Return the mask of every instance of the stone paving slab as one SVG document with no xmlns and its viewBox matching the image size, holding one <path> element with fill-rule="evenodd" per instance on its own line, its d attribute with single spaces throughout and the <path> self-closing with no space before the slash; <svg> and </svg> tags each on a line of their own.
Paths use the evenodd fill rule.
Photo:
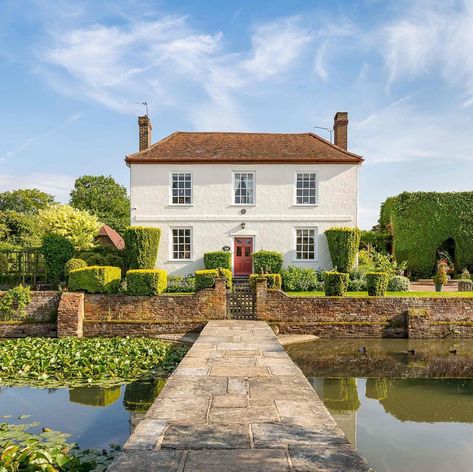
<svg viewBox="0 0 473 472">
<path fill-rule="evenodd" d="M 181 472 L 280 472 L 284 471 L 299 472 L 370 471 L 369 467 L 351 446 L 301 371 L 292 361 L 267 323 L 259 321 L 239 321 L 220 320 L 209 322 L 186 356 L 175 371 L 126 444 L 123 452 L 108 470 L 112 472 L 166 471 Z"/>
</svg>

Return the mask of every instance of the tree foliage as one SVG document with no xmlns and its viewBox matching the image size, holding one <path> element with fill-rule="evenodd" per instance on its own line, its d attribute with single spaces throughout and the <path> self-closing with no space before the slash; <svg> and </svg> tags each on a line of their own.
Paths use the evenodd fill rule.
<svg viewBox="0 0 473 472">
<path fill-rule="evenodd" d="M 42 229 L 37 216 L 23 213 L 13 210 L 6 210 L 4 211 L 0 211 L 0 245 L 6 247 L 39 247 L 41 243 L 42 233 Z"/>
<path fill-rule="evenodd" d="M 100 228 L 100 224 L 96 216 L 92 215 L 86 211 L 79 210 L 67 205 L 54 205 L 40 211 L 38 215 L 39 222 L 43 229 L 44 234 L 54 233 L 63 236 L 71 242 L 76 250 L 82 250 L 90 248 L 94 245 L 94 239 Z"/>
<path fill-rule="evenodd" d="M 35 188 L 31 189 L 19 189 L 0 193 L 0 211 L 12 211 L 25 214 L 36 214 L 38 211 L 56 203 L 54 196 L 41 191 Z"/>
<path fill-rule="evenodd" d="M 108 225 L 121 234 L 130 223 L 130 201 L 125 187 L 121 186 L 110 176 L 94 176 L 86 175 L 76 179 L 74 187 L 70 195 L 70 205 L 75 208 L 81 210 L 85 210 L 96 216 L 100 222 Z"/>
<path fill-rule="evenodd" d="M 473 271 L 473 240 L 472 236 L 473 220 L 473 192 L 450 192 L 446 193 L 430 192 L 421 192 L 411 193 L 405 192 L 395 197 L 389 197 L 382 206 L 380 221 L 380 227 L 388 225 L 393 236 L 393 251 L 397 261 L 406 261 L 408 268 L 414 276 L 425 277 L 430 277 L 436 268 L 437 251 L 448 240 L 453 240 L 455 247 L 454 262 L 457 269 L 467 268 Z"/>
<path fill-rule="evenodd" d="M 63 236 L 52 233 L 46 235 L 43 239 L 41 251 L 44 257 L 48 273 L 48 280 L 52 283 L 56 284 L 63 280 L 64 280 L 64 271 L 66 262 L 71 259 L 74 253 L 74 248 L 71 242 Z"/>
</svg>

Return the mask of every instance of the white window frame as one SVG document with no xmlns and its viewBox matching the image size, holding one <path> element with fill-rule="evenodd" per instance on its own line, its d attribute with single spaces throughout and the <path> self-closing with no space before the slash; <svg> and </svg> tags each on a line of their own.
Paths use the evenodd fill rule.
<svg viewBox="0 0 473 472">
<path fill-rule="evenodd" d="M 169 260 L 175 262 L 182 262 L 186 263 L 194 260 L 193 257 L 193 226 L 173 226 L 169 228 Z M 190 257 L 185 259 L 174 258 L 174 230 L 190 230 Z"/>
<path fill-rule="evenodd" d="M 318 206 L 319 202 L 319 183 L 318 172 L 311 170 L 297 170 L 294 174 L 294 205 L 298 207 L 314 207 Z M 299 174 L 314 174 L 315 178 L 315 203 L 298 203 L 297 198 L 297 178 Z"/>
<path fill-rule="evenodd" d="M 232 197 L 232 206 L 239 206 L 247 207 L 256 205 L 256 172 L 252 170 L 232 170 L 232 183 L 231 187 Z M 235 174 L 253 174 L 253 203 L 236 203 L 236 188 L 235 183 L 236 185 Z"/>
<path fill-rule="evenodd" d="M 169 203 L 171 206 L 180 207 L 193 206 L 193 172 L 186 170 L 175 170 L 169 172 Z M 190 175 L 190 203 L 173 203 L 173 175 L 177 174 L 186 174 Z"/>
<path fill-rule="evenodd" d="M 294 229 L 294 257 L 293 261 L 298 263 L 311 262 L 318 261 L 318 226 L 296 226 Z M 297 244 L 298 230 L 314 230 L 314 257 L 311 259 L 302 259 L 298 258 Z"/>
</svg>

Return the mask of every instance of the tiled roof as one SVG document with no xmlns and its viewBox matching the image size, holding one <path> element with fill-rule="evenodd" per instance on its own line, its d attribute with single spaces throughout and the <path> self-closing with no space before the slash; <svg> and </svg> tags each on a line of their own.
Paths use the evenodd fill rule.
<svg viewBox="0 0 473 472">
<path fill-rule="evenodd" d="M 100 229 L 98 235 L 96 236 L 101 237 L 108 237 L 111 242 L 116 248 L 120 250 L 125 248 L 125 242 L 123 238 L 121 237 L 119 233 L 118 233 L 108 225 L 104 224 Z"/>
<path fill-rule="evenodd" d="M 167 163 L 171 162 L 182 163 L 226 163 L 237 162 L 260 163 L 283 163 L 287 162 L 304 163 L 347 163 L 358 164 L 363 161 L 362 157 L 343 149 L 312 133 L 287 134 L 269 133 L 204 132 L 175 132 L 144 150 L 126 157 L 126 163 Z"/>
</svg>

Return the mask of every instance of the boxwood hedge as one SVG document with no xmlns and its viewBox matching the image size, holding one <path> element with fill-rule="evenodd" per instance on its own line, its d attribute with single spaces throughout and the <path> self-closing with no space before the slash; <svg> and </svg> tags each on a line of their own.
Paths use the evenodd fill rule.
<svg viewBox="0 0 473 472">
<path fill-rule="evenodd" d="M 232 289 L 232 273 L 229 269 L 220 268 L 218 269 L 211 269 L 199 270 L 195 272 L 195 289 L 198 290 L 214 287 L 215 283 L 215 279 L 219 277 L 224 277 L 226 280 L 226 285 L 228 289 Z"/>
<path fill-rule="evenodd" d="M 283 255 L 275 251 L 261 250 L 252 254 L 252 258 L 254 267 L 254 272 L 258 274 L 272 274 L 281 273 L 283 262 Z"/>
<path fill-rule="evenodd" d="M 167 271 L 160 269 L 136 269 L 127 271 L 126 276 L 127 294 L 131 295 L 152 296 L 162 293 L 167 288 Z"/>
<path fill-rule="evenodd" d="M 107 266 L 90 266 L 85 268 L 75 269 L 70 271 L 68 285 L 70 291 L 85 291 L 91 293 L 117 293 L 121 279 L 121 269 L 117 267 Z"/>
<path fill-rule="evenodd" d="M 204 263 L 205 269 L 212 269 L 223 268 L 231 270 L 231 256 L 230 252 L 220 251 L 210 252 L 204 253 Z"/>
<path fill-rule="evenodd" d="M 333 267 L 339 271 L 345 273 L 350 272 L 354 267 L 360 242 L 360 231 L 358 228 L 342 227 L 335 227 L 327 230 L 325 233 L 327 239 Z"/>
<path fill-rule="evenodd" d="M 123 236 L 126 244 L 126 260 L 128 269 L 154 269 L 156 264 L 160 239 L 161 231 L 159 228 L 137 226 L 133 226 L 126 229 Z"/>
<path fill-rule="evenodd" d="M 349 273 L 343 273 L 335 271 L 324 272 L 324 287 L 326 296 L 343 296 L 347 290 L 349 277 Z"/>
<path fill-rule="evenodd" d="M 263 274 L 265 275 L 257 274 L 251 274 L 249 277 L 249 281 L 250 287 L 254 289 L 256 284 L 256 280 L 261 277 L 265 278 L 267 281 L 267 288 L 271 290 L 280 290 L 282 285 L 282 281 L 281 274 Z"/>
</svg>

